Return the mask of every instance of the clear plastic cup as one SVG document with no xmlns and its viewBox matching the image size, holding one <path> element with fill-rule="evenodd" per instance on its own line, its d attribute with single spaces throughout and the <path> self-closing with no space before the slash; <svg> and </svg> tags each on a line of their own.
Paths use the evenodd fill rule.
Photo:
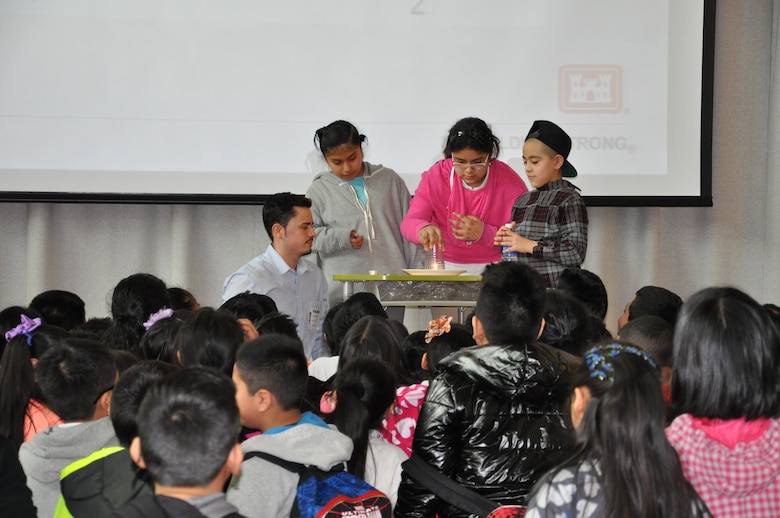
<svg viewBox="0 0 780 518">
<path fill-rule="evenodd" d="M 441 270 L 445 269 L 444 258 L 441 248 L 440 244 L 434 243 L 425 253 L 425 268 L 431 270 Z"/>
</svg>

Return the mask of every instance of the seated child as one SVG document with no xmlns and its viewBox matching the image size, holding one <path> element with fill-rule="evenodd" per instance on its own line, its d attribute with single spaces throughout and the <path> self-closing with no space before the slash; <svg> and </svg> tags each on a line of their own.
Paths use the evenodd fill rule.
<svg viewBox="0 0 780 518">
<path fill-rule="evenodd" d="M 171 364 L 156 360 L 139 362 L 120 375 L 112 394 L 110 418 L 120 445 L 101 449 L 88 456 L 73 463 L 62 470 L 60 487 L 62 494 L 54 514 L 55 518 L 108 516 L 112 511 L 131 499 L 140 495 L 153 493 L 153 483 L 147 472 L 137 467 L 130 456 L 128 449 L 137 432 L 137 418 L 138 410 L 145 394 L 152 385 L 178 368 Z"/>
<path fill-rule="evenodd" d="M 577 171 L 568 161 L 572 140 L 565 131 L 550 121 L 536 120 L 530 129 L 523 147 L 523 159 L 529 183 L 535 189 L 519 196 L 512 207 L 512 228 L 501 227 L 496 234 L 494 244 L 508 247 L 509 251 L 518 252 L 518 260 L 534 268 L 541 273 L 548 288 L 556 286 L 559 277 L 566 268 L 579 268 L 585 259 L 588 236 L 588 219 L 585 205 L 575 186 L 563 178 L 577 177 Z"/>
<path fill-rule="evenodd" d="M 193 367 L 179 370 L 167 376 L 150 388 L 143 400 L 137 416 L 138 434 L 130 446 L 130 455 L 137 464 L 148 471 L 154 481 L 154 495 L 139 496 L 119 508 L 113 516 L 122 518 L 209 517 L 215 518 L 240 517 L 233 506 L 227 503 L 222 491 L 230 476 L 238 473 L 243 456 L 237 441 L 240 426 L 234 386 L 227 376 L 211 368 Z"/>
<path fill-rule="evenodd" d="M 308 379 L 307 362 L 299 341 L 282 335 L 268 334 L 239 346 L 233 376 L 236 387 L 236 398 L 243 425 L 264 432 L 246 440 L 242 445 L 243 452 L 265 452 L 286 460 L 328 470 L 349 460 L 352 454 L 353 444 L 349 437 L 328 426 L 322 419 L 310 412 L 301 413 L 301 404 L 306 392 Z M 290 515 L 297 490 L 299 476 L 256 456 L 243 463 L 240 474 L 231 480 L 226 499 L 245 515 L 274 517 Z"/>
<path fill-rule="evenodd" d="M 685 479 L 682 466 L 673 448 L 665 438 L 665 407 L 660 389 L 659 372 L 656 363 L 645 351 L 624 343 L 608 343 L 585 351 L 585 361 L 572 377 L 571 419 L 577 431 L 578 446 L 574 455 L 546 474 L 536 487 L 528 505 L 527 518 L 555 516 L 624 517 L 654 516 L 705 517 L 710 515 L 694 489 Z"/>
<path fill-rule="evenodd" d="M 109 350 L 97 342 L 84 339 L 70 338 L 50 347 L 40 358 L 36 366 L 36 372 L 41 390 L 48 405 L 65 423 L 41 431 L 30 441 L 23 444 L 19 451 L 19 458 L 27 478 L 27 483 L 33 494 L 33 500 L 41 517 L 49 517 L 53 515 L 60 493 L 60 471 L 68 465 L 102 448 L 118 445 L 118 440 L 108 416 L 112 390 L 117 378 L 117 372 L 113 356 Z"/>
</svg>

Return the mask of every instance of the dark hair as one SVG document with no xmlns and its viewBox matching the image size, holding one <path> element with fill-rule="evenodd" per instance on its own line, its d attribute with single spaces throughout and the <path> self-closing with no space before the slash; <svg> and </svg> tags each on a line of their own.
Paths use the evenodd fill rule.
<svg viewBox="0 0 780 518">
<path fill-rule="evenodd" d="M 301 341 L 297 331 L 297 326 L 295 322 L 289 315 L 278 312 L 273 312 L 262 317 L 258 323 L 257 328 L 259 334 L 281 334 Z M 300 347 L 303 347 L 302 342 Z"/>
<path fill-rule="evenodd" d="M 603 322 L 606 316 L 608 307 L 608 296 L 606 288 L 600 277 L 593 272 L 579 268 L 566 268 L 561 274 L 558 279 L 557 288 L 570 294 L 585 304 L 588 309 Z"/>
<path fill-rule="evenodd" d="M 347 470 L 361 479 L 365 478 L 366 459 L 369 446 L 369 434 L 370 430 L 379 428 L 385 414 L 394 401 L 396 383 L 393 375 L 388 366 L 379 360 L 367 358 L 359 358 L 348 363 L 338 370 L 333 386 L 337 397 L 337 404 L 334 412 L 327 416 L 328 423 L 335 424 L 339 431 L 350 437 L 354 445 L 351 458 L 347 462 Z"/>
<path fill-rule="evenodd" d="M 110 418 L 120 445 L 128 447 L 137 433 L 137 416 L 140 405 L 148 389 L 156 382 L 177 369 L 174 365 L 157 360 L 139 361 L 120 375 L 112 393 Z"/>
<path fill-rule="evenodd" d="M 259 322 L 263 316 L 278 311 L 277 305 L 272 298 L 266 295 L 253 293 L 247 291 L 235 295 L 223 303 L 218 309 L 228 311 L 233 314 L 236 319 L 243 318 L 250 320 L 256 328 Z"/>
<path fill-rule="evenodd" d="M 236 367 L 241 380 L 245 383 L 250 394 L 254 394 L 262 388 L 272 393 L 283 410 L 300 409 L 307 388 L 308 378 L 307 361 L 299 340 L 276 334 L 268 334 L 240 345 L 236 357 Z"/>
<path fill-rule="evenodd" d="M 358 358 L 372 358 L 382 361 L 395 373 L 397 382 L 400 386 L 409 384 L 413 382 L 406 368 L 406 364 L 403 360 L 399 342 L 387 318 L 372 315 L 368 315 L 358 320 L 349 330 L 342 341 L 338 365 L 339 370 L 348 363 Z"/>
<path fill-rule="evenodd" d="M 231 450 L 235 446 L 240 430 L 240 420 L 235 398 L 235 387 L 232 381 L 222 373 L 208 368 L 195 367 L 177 370 L 149 388 L 140 406 L 137 419 L 142 455 L 148 471 L 157 483 L 165 486 L 196 487 L 206 486 L 219 474 Z"/>
<path fill-rule="evenodd" d="M 73 337 L 89 339 L 103 343 L 107 333 L 111 327 L 112 321 L 110 317 L 94 317 L 89 319 L 84 323 L 70 331 L 70 332 Z"/>
<path fill-rule="evenodd" d="M 41 390 L 50 409 L 65 421 L 90 420 L 94 414 L 97 402 L 101 395 L 112 388 L 115 382 L 117 371 L 112 353 L 100 343 L 91 340 L 76 338 L 67 338 L 54 345 L 42 354 L 36 366 L 36 373 Z"/>
<path fill-rule="evenodd" d="M 666 321 L 659 317 L 647 315 L 631 320 L 619 330 L 619 340 L 629 342 L 641 348 L 649 353 L 661 367 L 672 367 L 673 341 L 673 328 Z"/>
<path fill-rule="evenodd" d="M 446 333 L 433 337 L 427 347 L 427 359 L 429 376 L 431 380 L 440 362 L 445 358 L 463 348 L 477 345 L 471 333 L 467 330 L 465 326 L 458 324 L 451 324 L 451 330 Z"/>
<path fill-rule="evenodd" d="M 715 287 L 702 290 L 692 296 L 682 307 L 674 333 L 674 374 L 672 380 L 672 410 L 674 415 L 688 413 L 696 417 L 725 420 L 743 418 L 750 420 L 763 417 L 770 418 L 778 417 L 780 406 L 780 338 L 776 327 L 760 304 L 739 289 L 727 287 Z"/>
<path fill-rule="evenodd" d="M 167 288 L 170 301 L 170 308 L 174 310 L 185 310 L 194 311 L 198 309 L 198 303 L 194 296 L 187 290 L 177 287 Z"/>
<path fill-rule="evenodd" d="M 125 371 L 140 361 L 140 358 L 136 356 L 128 351 L 119 350 L 111 349 L 110 351 L 114 359 L 118 374 L 121 375 Z"/>
<path fill-rule="evenodd" d="M 171 317 L 160 319 L 147 329 L 142 338 L 139 346 L 141 351 L 141 357 L 146 360 L 160 360 L 169 363 L 177 363 L 175 347 L 174 346 L 175 338 L 185 321 L 190 318 L 192 312 L 188 310 L 175 310 Z"/>
<path fill-rule="evenodd" d="M 651 315 L 660 317 L 672 326 L 675 325 L 678 314 L 683 303 L 682 299 L 676 294 L 665 288 L 654 286 L 643 286 L 636 294 L 635 298 L 630 304 L 628 310 L 628 322 L 641 316 Z"/>
<path fill-rule="evenodd" d="M 403 359 L 407 370 L 414 381 L 420 382 L 431 377 L 429 375 L 430 371 L 423 370 L 421 364 L 423 355 L 429 350 L 424 340 L 426 331 L 422 330 L 410 333 L 400 344 Z"/>
<path fill-rule="evenodd" d="M 330 151 L 344 145 L 353 145 L 361 148 L 366 139 L 365 135 L 360 134 L 356 127 L 352 124 L 343 120 L 338 120 L 316 130 L 314 137 L 314 144 L 321 152 L 325 158 Z"/>
<path fill-rule="evenodd" d="M 272 226 L 277 223 L 285 228 L 289 222 L 296 214 L 296 207 L 310 208 L 312 204 L 311 200 L 302 195 L 293 194 L 289 192 L 275 194 L 267 198 L 263 206 L 262 213 L 263 223 L 269 238 L 273 239 Z"/>
<path fill-rule="evenodd" d="M 40 313 L 44 323 L 60 327 L 67 330 L 71 330 L 85 322 L 85 303 L 79 296 L 72 292 L 60 290 L 49 290 L 41 293 L 34 297 L 29 306 Z"/>
<path fill-rule="evenodd" d="M 462 118 L 450 128 L 443 153 L 445 158 L 450 158 L 453 152 L 457 152 L 467 148 L 477 151 L 487 153 L 490 158 L 496 158 L 500 152 L 500 140 L 492 132 L 491 128 L 483 120 L 473 117 Z"/>
<path fill-rule="evenodd" d="M 540 326 L 545 305 L 546 289 L 544 279 L 536 270 L 524 264 L 513 262 L 501 262 L 488 265 L 483 272 L 482 283 L 477 298 L 475 314 L 482 324 L 486 338 L 492 344 L 526 344 L 536 339 Z"/>
<path fill-rule="evenodd" d="M 24 440 L 25 432 L 24 428 L 25 417 L 28 413 L 30 399 L 34 399 L 44 403 L 45 399 L 35 378 L 35 371 L 32 365 L 31 358 L 38 358 L 52 346 L 68 336 L 67 331 L 61 328 L 43 324 L 30 333 L 29 344 L 27 335 L 17 335 L 8 342 L 0 360 L 0 433 L 8 438 L 18 449 Z"/>
<path fill-rule="evenodd" d="M 340 354 L 341 344 L 350 328 L 359 320 L 365 316 L 372 315 L 387 318 L 387 314 L 380 302 L 374 294 L 366 292 L 360 292 L 354 294 L 341 303 L 338 307 L 338 310 L 334 313 L 331 331 L 328 335 L 328 342 L 332 354 L 336 355 Z"/>
<path fill-rule="evenodd" d="M 173 348 L 180 354 L 181 364 L 186 367 L 195 366 L 202 366 L 216 368 L 230 377 L 235 361 L 237 347 L 244 341 L 243 331 L 234 317 L 228 312 L 205 307 L 194 313 L 183 323 L 174 340 Z"/>
<path fill-rule="evenodd" d="M 586 357 L 600 360 L 583 362 L 572 377 L 572 387 L 587 387 L 590 395 L 581 423 L 577 431 L 577 446 L 575 454 L 546 475 L 535 488 L 532 495 L 541 492 L 545 484 L 565 467 L 576 468 L 584 463 L 594 461 L 598 463 L 600 473 L 595 472 L 604 498 L 604 516 L 660 517 L 685 517 L 697 515 L 706 508 L 691 485 L 686 480 L 676 452 L 665 436 L 665 405 L 661 389 L 660 375 L 656 367 L 639 354 L 617 351 L 614 346 L 628 346 L 619 342 L 606 345 L 601 345 L 587 351 Z M 609 370 L 602 368 L 606 364 Z"/>
<path fill-rule="evenodd" d="M 592 315 L 585 305 L 573 296 L 563 291 L 555 289 L 547 289 L 544 315 L 545 325 L 539 341 L 565 351 L 573 355 L 581 357 L 583 352 L 587 349 L 592 342 L 598 341 L 599 337 L 592 325 Z"/>
<path fill-rule="evenodd" d="M 140 358 L 141 354 L 139 344 L 144 331 L 143 323 L 147 321 L 151 315 L 170 304 L 166 285 L 162 280 L 152 275 L 144 273 L 137 273 L 122 279 L 113 290 L 111 308 L 112 324 L 104 339 L 106 345 L 112 349 L 128 350 Z"/>
<path fill-rule="evenodd" d="M 334 324 L 335 316 L 342 306 L 343 302 L 339 302 L 330 306 L 323 320 L 322 326 L 323 344 L 326 345 L 328 350 L 332 356 L 338 356 L 339 352 L 338 344 L 335 338 L 335 332 Z"/>
</svg>

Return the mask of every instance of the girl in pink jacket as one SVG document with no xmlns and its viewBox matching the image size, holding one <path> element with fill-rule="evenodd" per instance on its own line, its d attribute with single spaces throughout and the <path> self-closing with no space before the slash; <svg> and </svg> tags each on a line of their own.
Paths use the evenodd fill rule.
<svg viewBox="0 0 780 518">
<path fill-rule="evenodd" d="M 528 190 L 522 178 L 508 165 L 496 159 L 500 151 L 500 142 L 485 122 L 477 118 L 470 117 L 459 120 L 450 128 L 444 151 L 444 158 L 423 174 L 408 211 L 401 224 L 401 232 L 406 239 L 429 250 L 436 242 L 443 247 L 446 269 L 466 269 L 468 274 L 480 275 L 485 265 L 500 260 L 500 248 L 492 243 L 498 228 L 510 221 L 512 206 L 516 198 Z"/>
</svg>

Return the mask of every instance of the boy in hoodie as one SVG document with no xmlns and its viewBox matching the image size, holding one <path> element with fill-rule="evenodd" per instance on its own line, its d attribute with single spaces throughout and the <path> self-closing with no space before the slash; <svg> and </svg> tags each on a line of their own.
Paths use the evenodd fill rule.
<svg viewBox="0 0 780 518">
<path fill-rule="evenodd" d="M 238 472 L 243 457 L 237 440 L 240 429 L 240 420 L 235 401 L 235 388 L 229 377 L 217 370 L 206 367 L 189 367 L 169 374 L 149 389 L 142 402 L 137 416 L 138 434 L 130 444 L 130 454 L 136 464 L 147 471 L 154 481 L 154 494 L 138 496 L 119 508 L 112 516 L 119 518 L 242 518 L 233 505 L 227 504 L 223 490 L 229 478 Z"/>
<path fill-rule="evenodd" d="M 537 479 L 548 469 L 565 459 L 572 452 L 568 416 L 561 410 L 569 392 L 565 377 L 578 360 L 565 352 L 535 342 L 542 330 L 546 288 L 542 276 L 529 266 L 514 262 L 491 264 L 485 269 L 473 319 L 474 335 L 480 345 L 464 349 L 448 357 L 439 364 L 439 373 L 431 383 L 418 419 L 413 445 L 413 455 L 460 484 L 501 505 L 525 505 L 527 496 Z M 438 498 L 425 484 L 426 480 L 416 480 L 403 473 L 395 517 L 468 516 L 465 512 Z"/>
<path fill-rule="evenodd" d="M 54 514 L 55 518 L 108 516 L 113 510 L 131 499 L 141 495 L 153 493 L 153 483 L 149 474 L 138 467 L 131 458 L 128 449 L 132 441 L 137 435 L 137 414 L 143 398 L 150 387 L 166 375 L 178 369 L 174 365 L 156 360 L 139 362 L 122 373 L 113 391 L 110 413 L 110 418 L 117 437 L 121 446 L 100 449 L 90 455 L 71 464 L 62 470 L 60 486 L 62 494 Z"/>
<path fill-rule="evenodd" d="M 306 359 L 297 340 L 282 335 L 268 334 L 241 345 L 238 349 L 233 377 L 236 387 L 236 400 L 240 412 L 242 425 L 263 431 L 241 444 L 244 455 L 254 451 L 269 453 L 284 460 L 315 466 L 326 471 L 351 458 L 353 443 L 347 436 L 330 427 L 315 414 L 301 411 L 301 404 L 306 392 L 308 377 Z M 234 476 L 227 491 L 228 502 L 236 506 L 242 514 L 252 517 L 268 517 L 289 516 L 295 499 L 299 476 L 263 459 L 255 457 L 244 461 L 239 476 Z"/>
<path fill-rule="evenodd" d="M 91 340 L 71 338 L 50 348 L 40 358 L 36 366 L 36 372 L 41 390 L 49 407 L 63 420 L 63 424 L 51 427 L 37 434 L 32 441 L 22 444 L 19 453 L 19 459 L 27 477 L 27 484 L 32 492 L 34 502 L 40 517 L 52 517 L 60 495 L 60 473 L 63 468 L 99 449 L 118 445 L 118 440 L 108 416 L 112 391 L 117 378 L 117 371 L 113 356 L 109 350 L 99 343 Z"/>
</svg>

